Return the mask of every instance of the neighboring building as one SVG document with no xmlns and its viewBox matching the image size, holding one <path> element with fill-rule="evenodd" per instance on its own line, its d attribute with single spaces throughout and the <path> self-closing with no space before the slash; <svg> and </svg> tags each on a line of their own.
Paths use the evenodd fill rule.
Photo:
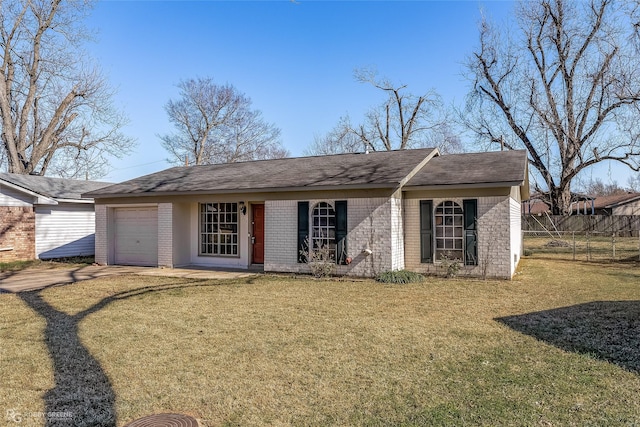
<svg viewBox="0 0 640 427">
<path fill-rule="evenodd" d="M 380 272 L 405 268 L 423 272 L 433 272 L 444 256 L 460 259 L 469 275 L 512 278 L 522 251 L 520 204 L 528 195 L 527 157 L 525 151 L 511 151 L 440 156 L 437 149 L 409 150 L 267 160 L 203 166 L 177 167 L 90 192 L 84 196 L 94 198 L 96 203 L 96 262 L 103 264 L 123 264 L 173 267 L 190 265 L 245 269 L 257 264 L 272 272 L 309 272 L 301 253 L 309 239 L 312 248 L 321 246 L 329 248 L 337 263 L 337 273 L 356 276 L 372 276 Z"/>
<path fill-rule="evenodd" d="M 95 221 L 93 198 L 83 198 L 80 194 L 109 185 L 111 183 L 96 182 L 4 173 L 0 173 L 0 261 L 27 260 L 36 258 L 45 259 L 75 256 L 93 255 L 95 247 L 94 239 Z"/>
<path fill-rule="evenodd" d="M 576 197 L 576 201 L 571 204 L 571 215 L 605 215 L 607 216 L 640 215 L 640 193 L 626 193 L 604 196 L 590 197 L 584 196 Z M 524 202 L 522 208 L 523 214 L 535 215 L 550 214 L 550 209 L 543 201 L 537 198 L 533 198 Z"/>
</svg>

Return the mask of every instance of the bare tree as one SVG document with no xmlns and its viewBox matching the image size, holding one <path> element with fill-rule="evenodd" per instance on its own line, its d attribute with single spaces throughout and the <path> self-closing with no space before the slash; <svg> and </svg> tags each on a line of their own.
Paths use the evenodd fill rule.
<svg viewBox="0 0 640 427">
<path fill-rule="evenodd" d="M 328 155 L 357 152 L 363 149 L 363 142 L 357 134 L 353 130 L 349 116 L 340 117 L 338 124 L 333 129 L 323 136 L 316 135 L 312 144 L 304 150 L 306 155 Z"/>
<path fill-rule="evenodd" d="M 637 171 L 640 166 L 639 122 L 640 94 L 640 64 L 630 36 L 632 29 L 623 10 L 611 0 L 592 0 L 581 2 L 558 0 L 539 0 L 520 3 L 517 14 L 518 30 L 510 38 L 507 29 L 494 27 L 484 19 L 480 26 L 480 46 L 471 56 L 468 65 L 474 85 L 463 119 L 482 141 L 492 144 L 501 144 L 508 149 L 528 149 L 530 164 L 535 172 L 534 179 L 536 190 L 546 195 L 545 200 L 555 214 L 569 214 L 572 198 L 571 185 L 578 175 L 586 169 L 603 161 L 616 161 Z"/>
<path fill-rule="evenodd" d="M 177 86 L 180 90 L 180 99 L 170 101 L 164 106 L 170 120 L 177 132 L 159 136 L 163 147 L 173 156 L 170 160 L 177 164 L 188 162 L 195 164 L 231 163 L 240 161 L 287 157 L 290 153 L 280 144 L 280 129 L 273 124 L 265 122 L 260 111 L 251 109 L 251 100 L 230 84 L 221 85 L 215 84 L 212 77 L 183 80 Z"/>
<path fill-rule="evenodd" d="M 587 184 L 584 191 L 586 195 L 591 196 L 608 196 L 613 195 L 624 194 L 628 192 L 628 190 L 624 188 L 620 187 L 616 181 L 612 181 L 608 183 L 603 182 L 599 177 L 595 179 L 591 179 Z"/>
<path fill-rule="evenodd" d="M 113 108 L 111 101 L 113 93 L 96 67 L 87 61 L 82 44 L 90 34 L 81 24 L 90 7 L 90 2 L 72 0 L 15 0 L 0 2 L 0 47 L 2 80 L 0 84 L 0 110 L 2 149 L 0 160 L 10 172 L 24 174 L 95 177 L 105 174 L 109 156 L 119 157 L 128 153 L 133 141 L 118 131 L 127 123 L 125 117 Z"/>
<path fill-rule="evenodd" d="M 636 176 L 629 176 L 627 182 L 628 187 L 629 191 L 636 192 L 640 192 L 640 173 L 638 173 L 634 175 Z"/>
<path fill-rule="evenodd" d="M 375 151 L 413 148 L 431 146 L 439 146 L 443 152 L 461 151 L 462 145 L 459 138 L 455 137 L 448 124 L 440 98 L 433 90 L 418 97 L 407 92 L 407 85 L 397 85 L 386 79 L 378 79 L 375 70 L 359 69 L 354 73 L 358 82 L 370 84 L 385 93 L 386 99 L 382 104 L 373 108 L 366 114 L 364 123 L 354 125 L 348 116 L 342 117 L 336 126 L 325 136 L 315 138 L 314 142 L 306 151 L 310 154 L 331 154 L 356 151 L 365 148 Z"/>
</svg>

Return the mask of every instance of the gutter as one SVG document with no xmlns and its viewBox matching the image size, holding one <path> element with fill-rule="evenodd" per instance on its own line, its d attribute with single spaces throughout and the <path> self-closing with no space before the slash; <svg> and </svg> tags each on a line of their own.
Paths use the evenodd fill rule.
<svg viewBox="0 0 640 427">
<path fill-rule="evenodd" d="M 372 184 L 350 185 L 337 185 L 310 187 L 289 187 L 263 188 L 257 189 L 253 188 L 239 189 L 217 189 L 193 191 L 174 191 L 152 192 L 128 193 L 97 194 L 87 193 L 81 195 L 95 199 L 108 198 L 150 197 L 174 196 L 197 195 L 228 194 L 263 193 L 283 193 L 301 191 L 299 192 L 314 191 L 336 191 L 386 189 L 393 190 L 398 188 L 399 183 L 389 183 L 385 184 Z M 403 185 L 401 180 L 400 185 Z"/>
<path fill-rule="evenodd" d="M 445 184 L 441 184 L 416 186 L 407 186 L 402 190 L 407 191 L 434 190 L 463 189 L 492 188 L 499 187 L 507 187 L 519 186 L 523 185 L 526 181 L 507 181 L 505 182 L 498 182 L 476 183 Z"/>
<path fill-rule="evenodd" d="M 33 204 L 51 205 L 58 205 L 57 201 L 54 199 L 35 192 L 24 187 L 17 185 L 5 180 L 0 180 L 1 184 L 18 191 L 25 193 L 37 199 Z"/>
</svg>

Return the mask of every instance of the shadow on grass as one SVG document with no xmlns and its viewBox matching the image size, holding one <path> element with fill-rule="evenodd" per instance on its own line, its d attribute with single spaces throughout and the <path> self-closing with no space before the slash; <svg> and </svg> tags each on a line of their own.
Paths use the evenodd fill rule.
<svg viewBox="0 0 640 427">
<path fill-rule="evenodd" d="M 78 333 L 78 324 L 89 315 L 99 311 L 115 302 L 146 294 L 188 288 L 222 286 L 225 282 L 211 283 L 211 281 L 192 279 L 186 282 L 182 282 L 143 287 L 117 293 L 104 298 L 83 311 L 70 315 L 51 306 L 41 295 L 42 289 L 28 292 L 22 292 L 17 294 L 26 304 L 46 321 L 44 339 L 53 363 L 55 386 L 45 394 L 45 426 L 116 426 L 115 394 L 111 382 L 98 361 L 83 344 Z"/>
<path fill-rule="evenodd" d="M 640 375 L 640 301 L 597 301 L 572 306 L 512 316 L 503 317 L 495 319 L 513 329 L 568 351 L 591 355 L 615 364 Z"/>
</svg>

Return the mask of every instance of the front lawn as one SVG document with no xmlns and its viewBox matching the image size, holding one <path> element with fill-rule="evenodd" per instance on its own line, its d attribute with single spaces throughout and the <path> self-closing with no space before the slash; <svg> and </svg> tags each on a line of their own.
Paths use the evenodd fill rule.
<svg viewBox="0 0 640 427">
<path fill-rule="evenodd" d="M 267 276 L 231 281 L 212 281 L 133 276 L 101 279 L 24 294 L 0 294 L 0 408 L 3 424 L 45 426 L 48 412 L 50 425 L 79 425 L 121 425 L 148 414 L 167 412 L 187 413 L 199 419 L 204 426 L 323 425 L 639 425 L 640 413 L 640 268 L 621 265 L 524 259 L 513 282 L 428 278 L 423 284 L 387 285 L 372 281 L 328 280 Z M 20 415 L 20 424 L 11 418 Z"/>
</svg>

